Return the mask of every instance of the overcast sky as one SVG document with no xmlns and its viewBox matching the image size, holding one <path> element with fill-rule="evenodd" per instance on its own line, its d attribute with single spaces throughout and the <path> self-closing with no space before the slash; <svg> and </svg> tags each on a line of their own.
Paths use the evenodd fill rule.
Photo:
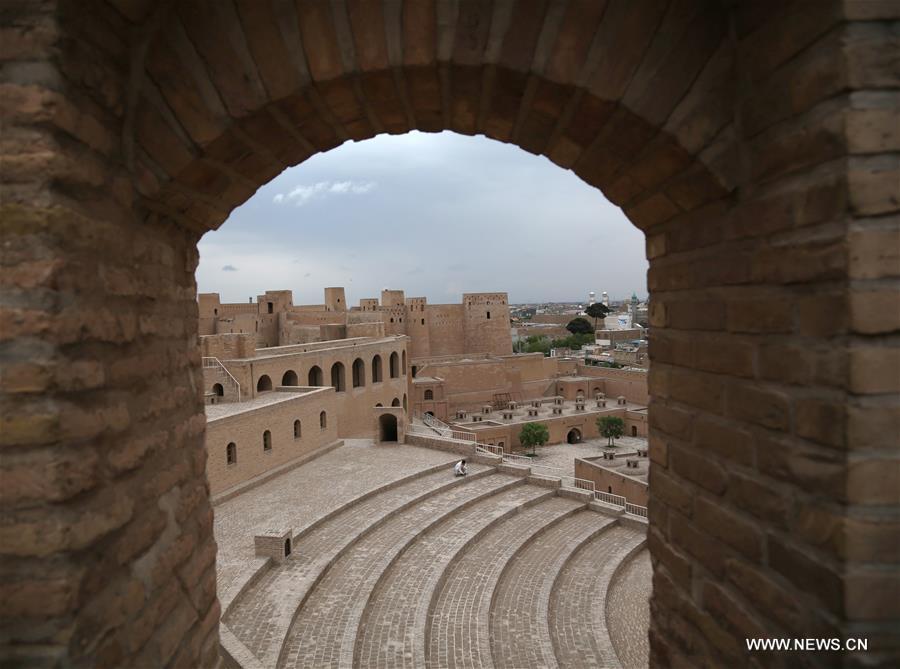
<svg viewBox="0 0 900 669">
<path fill-rule="evenodd" d="M 377 297 L 382 288 L 404 289 L 407 296 L 426 296 L 431 303 L 458 303 L 463 292 L 507 291 L 512 303 L 586 300 L 588 291 L 608 291 L 612 299 L 646 295 L 646 269 L 643 234 L 628 222 L 621 210 L 571 172 L 513 146 L 478 137 L 413 132 L 402 136 L 383 135 L 360 143 L 351 142 L 284 171 L 234 212 L 218 231 L 207 233 L 201 241 L 197 279 L 199 292 L 218 292 L 225 302 L 244 302 L 268 289 L 293 289 L 294 304 L 321 303 L 325 286 L 344 286 L 351 306 L 364 297 Z"/>
</svg>

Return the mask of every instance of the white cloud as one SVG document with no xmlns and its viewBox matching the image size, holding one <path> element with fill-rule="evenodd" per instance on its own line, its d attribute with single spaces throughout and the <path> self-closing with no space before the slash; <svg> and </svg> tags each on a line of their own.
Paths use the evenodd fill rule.
<svg viewBox="0 0 900 669">
<path fill-rule="evenodd" d="M 349 181 L 320 181 L 310 185 L 300 185 L 285 193 L 278 193 L 273 198 L 273 202 L 277 204 L 292 203 L 299 207 L 304 205 L 314 199 L 326 197 L 330 195 L 341 195 L 345 194 L 360 195 L 368 193 L 377 185 L 373 182 L 357 182 Z"/>
</svg>

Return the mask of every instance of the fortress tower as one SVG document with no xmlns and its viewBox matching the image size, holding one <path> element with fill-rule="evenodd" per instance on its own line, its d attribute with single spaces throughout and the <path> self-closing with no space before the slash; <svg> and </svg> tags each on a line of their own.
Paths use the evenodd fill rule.
<svg viewBox="0 0 900 669">
<path fill-rule="evenodd" d="M 464 351 L 474 353 L 490 353 L 500 355 L 512 354 L 512 346 L 509 316 L 508 298 L 506 293 L 464 293 L 463 301 Z"/>
<path fill-rule="evenodd" d="M 343 287 L 326 287 L 324 290 L 324 302 L 326 311 L 339 312 L 347 312 L 347 305 L 345 295 L 345 291 Z"/>
</svg>

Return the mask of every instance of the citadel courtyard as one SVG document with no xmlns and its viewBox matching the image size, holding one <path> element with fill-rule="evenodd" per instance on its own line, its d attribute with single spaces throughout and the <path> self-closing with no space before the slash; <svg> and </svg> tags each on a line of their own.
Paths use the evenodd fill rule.
<svg viewBox="0 0 900 669">
<path fill-rule="evenodd" d="M 0 155 L 3 284 L 0 563 L 0 664 L 13 667 L 773 667 L 892 667 L 900 664 L 900 298 L 898 3 L 893 0 L 451 0 L 9 0 L 2 4 L 2 125 Z M 645 237 L 650 368 L 598 368 L 584 359 L 513 353 L 506 282 L 457 291 L 447 305 L 393 287 L 348 306 L 343 287 L 326 287 L 322 304 L 295 304 L 288 285 L 236 304 L 197 290 L 198 242 L 284 170 L 345 144 L 414 131 L 480 135 L 545 158 L 603 193 Z M 749 650 L 752 639 L 831 641 L 828 650 Z M 521 428 L 545 423 L 551 444 L 533 461 L 523 454 Z M 598 444 L 598 418 L 620 419 L 626 435 L 614 450 Z M 570 240 L 572 263 L 596 263 L 582 240 Z M 536 251 L 566 238 L 560 232 L 532 242 Z M 451 465 L 469 459 L 469 476 L 453 477 Z"/>
</svg>

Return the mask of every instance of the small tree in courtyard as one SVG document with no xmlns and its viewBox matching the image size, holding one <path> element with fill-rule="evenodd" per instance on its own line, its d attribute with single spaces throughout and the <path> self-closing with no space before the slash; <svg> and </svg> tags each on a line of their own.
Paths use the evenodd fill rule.
<svg viewBox="0 0 900 669">
<path fill-rule="evenodd" d="M 625 426 L 623 419 L 617 417 L 607 416 L 602 416 L 597 419 L 597 424 L 600 434 L 608 439 L 608 446 L 614 446 L 614 439 L 624 436 Z"/>
<path fill-rule="evenodd" d="M 535 448 L 538 446 L 543 446 L 549 439 L 549 432 L 546 425 L 539 423 L 527 423 L 522 428 L 519 435 L 519 440 L 523 447 L 531 448 L 531 456 L 536 455 Z"/>
<path fill-rule="evenodd" d="M 594 328 L 596 331 L 597 320 L 600 318 L 605 318 L 609 313 L 609 308 L 602 303 L 598 302 L 588 306 L 584 312 L 594 320 Z"/>
<path fill-rule="evenodd" d="M 589 334 L 594 332 L 594 329 L 590 322 L 583 318 L 579 317 L 574 319 L 567 324 L 566 329 L 573 334 Z"/>
</svg>

